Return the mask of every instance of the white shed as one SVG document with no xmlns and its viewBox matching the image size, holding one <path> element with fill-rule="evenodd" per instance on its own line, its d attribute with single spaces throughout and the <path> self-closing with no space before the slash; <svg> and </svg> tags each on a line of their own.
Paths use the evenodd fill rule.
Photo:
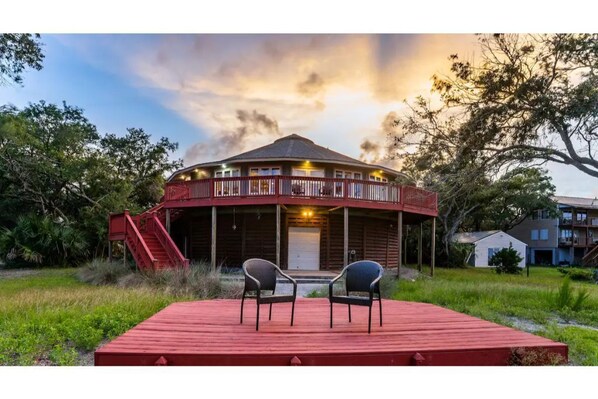
<svg viewBox="0 0 598 399">
<path fill-rule="evenodd" d="M 491 231 L 485 231 L 462 233 L 455 234 L 453 237 L 453 242 L 473 245 L 473 250 L 471 255 L 468 260 L 469 264 L 476 267 L 489 267 L 489 261 L 494 254 L 504 248 L 509 248 L 510 244 L 517 251 L 522 259 L 518 267 L 525 267 L 526 250 L 527 244 L 500 230 L 493 230 Z"/>
</svg>

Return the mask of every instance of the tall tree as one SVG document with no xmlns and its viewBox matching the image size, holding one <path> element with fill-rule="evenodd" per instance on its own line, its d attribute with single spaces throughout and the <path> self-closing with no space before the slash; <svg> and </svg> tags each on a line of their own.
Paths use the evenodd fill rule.
<svg viewBox="0 0 598 399">
<path fill-rule="evenodd" d="M 106 243 L 107 215 L 111 212 L 120 212 L 127 208 L 136 213 L 156 203 L 160 198 L 166 173 L 179 166 L 181 161 L 169 161 L 169 154 L 178 146 L 164 138 L 153 144 L 150 136 L 141 129 L 129 129 L 125 136 L 107 135 L 101 138 L 95 126 L 87 119 L 81 109 L 64 104 L 59 106 L 42 102 L 21 109 L 11 106 L 0 107 L 0 254 L 44 262 L 55 262 L 80 259 L 85 254 L 100 255 Z M 68 247 L 56 248 L 54 243 L 61 242 L 70 243 Z M 53 245 L 40 245 L 40 240 Z"/>
<path fill-rule="evenodd" d="M 441 97 L 444 111 L 463 116 L 459 129 L 446 136 L 438 136 L 434 130 L 422 132 L 426 137 L 423 142 L 437 141 L 438 145 L 450 145 L 455 134 L 462 136 L 460 141 L 477 150 L 484 152 L 488 161 L 498 164 L 513 161 L 530 161 L 551 162 L 570 165 L 591 176 L 598 177 L 598 34 L 516 35 L 495 34 L 479 36 L 480 58 L 474 61 L 464 61 L 457 55 L 451 55 L 451 76 L 435 76 L 433 88 Z"/>
<path fill-rule="evenodd" d="M 164 175 L 182 167 L 182 159 L 169 160 L 169 153 L 176 151 L 178 144 L 172 142 L 164 136 L 156 143 L 151 143 L 151 136 L 139 128 L 128 128 L 126 136 L 118 137 L 113 134 L 108 134 L 102 138 L 100 143 L 103 154 L 111 160 L 112 172 L 120 179 L 133 183 L 132 200 L 139 205 L 143 207 L 151 206 L 159 202 L 165 181 Z"/>
<path fill-rule="evenodd" d="M 44 57 L 41 49 L 40 34 L 0 34 L 0 85 L 13 82 L 17 84 L 22 84 L 22 74 L 28 67 L 37 70 L 42 70 L 42 61 Z"/>
</svg>

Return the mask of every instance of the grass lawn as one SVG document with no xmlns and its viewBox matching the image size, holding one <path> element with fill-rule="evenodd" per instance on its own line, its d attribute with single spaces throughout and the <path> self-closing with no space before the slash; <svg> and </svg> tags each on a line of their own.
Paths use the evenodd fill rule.
<svg viewBox="0 0 598 399">
<path fill-rule="evenodd" d="M 96 287 L 77 281 L 75 269 L 46 269 L 32 275 L 13 278 L 0 277 L 0 365 L 24 365 L 47 364 L 66 365 L 93 364 L 93 350 L 104 341 L 114 338 L 173 302 L 188 299 L 183 297 L 176 297 L 152 290 L 137 288 L 121 288 L 106 286 Z"/>
<path fill-rule="evenodd" d="M 555 268 L 533 267 L 529 278 L 524 275 L 499 275 L 489 269 L 437 269 L 434 279 L 419 279 L 415 281 L 401 280 L 392 293 L 392 299 L 432 303 L 501 324 L 529 331 L 568 344 L 570 361 L 578 365 L 598 365 L 598 284 L 575 282 L 570 283 L 575 290 L 586 289 L 590 295 L 580 311 L 557 311 L 553 304 L 554 293 L 562 285 L 563 277 Z"/>
<path fill-rule="evenodd" d="M 189 296 L 175 296 L 147 288 L 118 288 L 114 286 L 93 286 L 77 281 L 75 269 L 44 269 L 33 274 L 10 278 L 0 274 L 0 365 L 15 365 L 55 364 L 62 365 L 93 364 L 93 350 L 99 345 L 119 335 L 173 302 L 194 299 Z M 581 365 L 598 365 L 598 284 L 572 282 L 574 290 L 587 289 L 589 297 L 580 311 L 557 312 L 553 305 L 554 292 L 561 286 L 563 279 L 556 269 L 544 268 L 532 268 L 530 277 L 520 276 L 498 275 L 491 270 L 477 269 L 438 269 L 433 279 L 423 278 L 413 281 L 401 280 L 398 285 L 388 278 L 385 283 L 394 299 L 432 303 L 495 322 L 525 330 L 568 344 L 571 363 Z"/>
</svg>

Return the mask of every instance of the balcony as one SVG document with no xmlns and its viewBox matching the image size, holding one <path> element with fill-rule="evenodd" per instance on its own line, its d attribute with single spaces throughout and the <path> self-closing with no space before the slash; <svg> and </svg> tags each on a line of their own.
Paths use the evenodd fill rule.
<svg viewBox="0 0 598 399">
<path fill-rule="evenodd" d="M 166 207 L 221 206 L 273 204 L 340 206 L 395 210 L 401 210 L 433 216 L 437 215 L 437 193 L 415 187 L 363 180 L 290 176 L 250 176 L 246 177 L 214 178 L 172 182 L 166 184 L 164 199 Z"/>
<path fill-rule="evenodd" d="M 598 238 L 588 237 L 586 240 L 586 237 L 559 237 L 559 245 L 562 246 L 588 247 L 591 247 L 598 244 Z"/>
</svg>

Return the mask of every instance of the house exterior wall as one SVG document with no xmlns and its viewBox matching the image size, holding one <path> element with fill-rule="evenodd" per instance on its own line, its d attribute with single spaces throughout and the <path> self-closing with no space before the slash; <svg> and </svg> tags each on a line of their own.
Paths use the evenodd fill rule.
<svg viewBox="0 0 598 399">
<path fill-rule="evenodd" d="M 189 172 L 191 179 L 195 179 L 215 177 L 215 172 L 226 169 L 239 169 L 240 176 L 249 176 L 249 170 L 253 167 L 280 167 L 282 175 L 291 176 L 293 168 L 312 169 L 323 169 L 325 174 L 324 177 L 329 178 L 335 178 L 335 170 L 340 170 L 361 173 L 362 179 L 369 180 L 370 174 L 392 181 L 394 177 L 382 171 L 371 168 L 366 168 L 341 164 L 316 162 L 286 161 L 263 161 L 259 162 L 252 162 L 230 163 L 224 166 L 211 167 L 202 169 L 195 172 Z"/>
<path fill-rule="evenodd" d="M 526 250 L 526 244 L 517 240 L 505 233 L 500 232 L 480 240 L 475 243 L 475 267 L 485 267 L 489 266 L 488 250 L 491 248 L 499 248 L 497 249 L 508 248 L 511 244 L 523 259 L 519 264 L 519 267 L 525 267 L 526 262 L 525 258 Z"/>
<path fill-rule="evenodd" d="M 559 219 L 555 218 L 551 219 L 544 219 L 534 220 L 529 217 L 512 229 L 507 231 L 508 234 L 525 243 L 528 247 L 528 251 L 532 254 L 535 249 L 544 250 L 551 250 L 558 247 L 559 225 Z M 537 230 L 538 232 L 543 229 L 548 231 L 547 239 L 540 239 L 539 233 L 537 239 L 532 240 L 532 230 Z M 528 262 L 533 263 L 535 262 L 533 260 L 528 258 Z"/>
<path fill-rule="evenodd" d="M 265 206 L 257 207 L 248 206 L 244 207 L 231 207 L 218 208 L 217 223 L 216 264 L 229 267 L 240 267 L 246 259 L 257 257 L 276 262 L 276 220 L 273 206 Z M 349 261 L 366 259 L 373 260 L 386 267 L 396 267 L 398 260 L 398 250 L 396 213 L 366 216 L 353 209 L 349 219 L 349 251 L 355 254 L 349 257 Z M 343 268 L 344 250 L 344 217 L 341 209 L 334 212 L 327 212 L 325 208 L 309 207 L 315 211 L 312 217 L 306 218 L 301 215 L 301 208 L 289 207 L 288 211 L 283 211 L 281 217 L 281 268 L 288 269 L 288 227 L 315 227 L 320 229 L 320 270 Z M 210 259 L 211 241 L 211 209 L 203 208 L 184 209 L 182 216 L 173 223 L 171 235 L 182 253 L 187 253 L 188 258 L 197 261 Z"/>
</svg>

